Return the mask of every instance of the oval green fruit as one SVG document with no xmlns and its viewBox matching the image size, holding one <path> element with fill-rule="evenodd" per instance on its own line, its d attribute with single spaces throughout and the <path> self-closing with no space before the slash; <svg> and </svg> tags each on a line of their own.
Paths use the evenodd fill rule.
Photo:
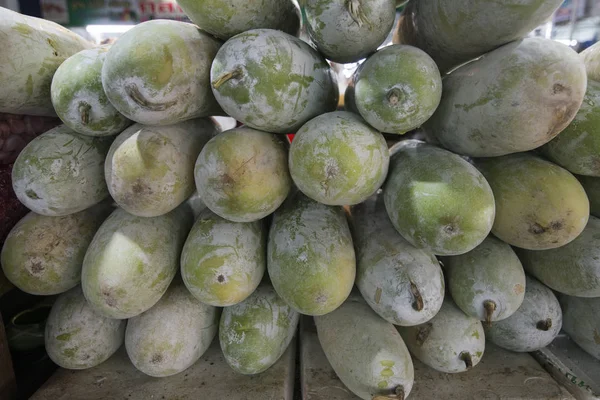
<svg viewBox="0 0 600 400">
<path fill-rule="evenodd" d="M 249 222 L 261 219 L 275 211 L 283 202 L 289 193 L 292 181 L 289 175 L 287 163 L 287 153 L 284 143 L 274 135 L 248 128 L 238 128 L 221 133 L 209 141 L 202 150 L 195 164 L 195 180 L 199 196 L 209 209 L 223 218 L 237 222 Z"/>
<path fill-rule="evenodd" d="M 430 367 L 441 372 L 454 373 L 465 372 L 478 364 L 482 357 L 485 349 L 485 337 L 483 327 L 479 319 L 467 316 L 457 307 L 451 299 L 447 296 L 438 314 L 425 324 L 409 327 L 397 327 L 411 353 L 419 360 Z"/>
<path fill-rule="evenodd" d="M 263 277 L 266 267 L 266 232 L 262 221 L 257 221 L 245 223 L 227 221 L 205 208 L 199 215 L 186 240 L 181 256 L 181 275 L 186 286 L 195 298 L 206 304 L 221 307 L 230 306 L 241 302 L 254 292 Z"/>
<path fill-rule="evenodd" d="M 206 305 L 200 302 L 192 296 L 179 279 L 175 279 L 164 295 L 153 307 L 139 315 L 128 320 L 125 336 L 125 345 L 127 353 L 134 366 L 145 374 L 155 377 L 163 377 L 173 375 L 183 371 L 195 363 L 209 347 L 217 332 L 218 326 L 219 310 L 212 306 Z"/>
<path fill-rule="evenodd" d="M 431 252 L 416 248 L 405 240 L 395 229 L 390 221 L 386 211 L 382 195 L 376 195 L 362 203 L 351 208 L 353 242 L 356 250 L 357 266 L 356 284 L 367 303 L 378 315 L 394 325 L 408 326 L 422 324 L 433 318 L 440 308 L 444 298 L 445 290 L 444 277 L 437 259 Z"/>
<path fill-rule="evenodd" d="M 178 3 L 189 18 L 203 30 L 212 34 L 223 40 L 227 40 L 233 36 L 252 29 L 264 28 L 281 30 L 292 35 L 296 35 L 300 26 L 299 13 L 292 0 L 261 0 L 257 1 L 237 0 L 179 0 Z"/>
<path fill-rule="evenodd" d="M 81 51 L 70 57 L 61 64 L 52 78 L 51 93 L 52 103 L 56 112 L 64 124 L 78 133 L 91 136 L 108 136 L 118 134 L 132 123 L 114 108 L 107 98 L 102 86 L 101 71 L 109 46 L 101 46 L 96 48 Z"/>
<path fill-rule="evenodd" d="M 571 296 L 586 297 L 600 297 L 600 219 L 590 216 L 585 229 L 571 242 L 558 248 L 540 251 L 524 250 L 516 250 L 527 272 L 534 276 L 544 284 L 554 290 Z"/>
<path fill-rule="evenodd" d="M 420 126 L 432 116 L 440 102 L 442 91 L 442 81 L 438 68 L 429 55 L 416 47 L 401 45 L 394 45 L 383 48 L 368 58 L 354 76 L 354 101 L 361 116 L 372 126 L 380 131 L 391 133 L 403 134 Z"/>
<path fill-rule="evenodd" d="M 600 218 L 600 178 L 588 176 L 577 175 L 576 177 L 579 181 L 583 187 L 589 200 L 590 204 L 590 214 Z"/>
<path fill-rule="evenodd" d="M 311 198 L 327 205 L 351 205 L 360 203 L 377 191 L 383 183 L 388 172 L 389 154 L 386 142 L 383 135 L 365 123 L 359 116 L 345 111 L 322 114 L 308 122 L 297 132 L 290 148 L 289 161 L 290 173 L 294 182 L 301 191 Z"/>
<path fill-rule="evenodd" d="M 496 322 L 489 327 L 485 326 L 486 338 L 493 343 L 507 350 L 518 352 L 531 352 L 544 347 L 551 343 L 558 334 L 562 325 L 562 314 L 559 302 L 552 291 L 535 279 L 527 276 L 525 296 L 521 307 L 509 317 L 501 321 Z"/>
<path fill-rule="evenodd" d="M 589 202 L 583 188 L 574 176 L 562 168 L 531 154 L 524 153 L 477 160 L 476 165 L 484 175 L 492 188 L 496 202 L 496 216 L 492 230 L 493 234 L 503 241 L 514 246 L 531 250 L 543 250 L 560 247 L 575 239 L 583 231 L 589 216 Z"/>
<path fill-rule="evenodd" d="M 541 148 L 542 153 L 550 160 L 568 170 L 572 173 L 591 176 L 600 177 L 600 83 L 590 80 L 588 83 L 585 98 L 574 119 L 559 135 Z"/>
<path fill-rule="evenodd" d="M 484 320 L 489 324 L 493 321 L 503 320 L 513 314 L 521 305 L 524 299 L 526 279 L 524 270 L 518 257 L 509 245 L 490 235 L 479 246 L 467 253 L 447 258 L 443 260 L 446 270 L 450 293 L 457 306 L 466 314 L 480 320 Z"/>
<path fill-rule="evenodd" d="M 299 314 L 286 304 L 268 284 L 263 284 L 251 295 L 243 301 L 235 305 L 224 308 L 219 325 L 219 342 L 227 363 L 238 373 L 248 375 L 261 373 L 271 367 L 282 355 L 289 345 L 295 334 L 299 319 Z"/>
<path fill-rule="evenodd" d="M 107 318 L 96 313 L 86 300 L 79 285 L 59 296 L 52 307 L 45 326 L 45 344 L 46 350 L 51 360 L 63 368 L 72 369 L 85 369 L 99 365 L 116 352 L 123 343 L 125 333 L 126 321 Z"/>
<path fill-rule="evenodd" d="M 596 81 L 600 81 L 600 44 L 597 43 L 587 48 L 579 54 L 585 65 L 588 79 Z"/>
<path fill-rule="evenodd" d="M 584 66 L 577 53 L 565 45 L 549 39 L 527 38 L 501 47 L 455 70 L 444 78 L 442 99 L 436 111 L 424 126 L 426 131 L 433 136 L 446 148 L 457 153 L 473 157 L 492 157 L 532 150 L 548 142 L 568 126 L 575 116 L 584 99 L 587 79 Z"/>
<path fill-rule="evenodd" d="M 218 102 L 227 114 L 249 127 L 275 133 L 293 133 L 311 118 L 336 108 L 338 99 L 338 87 L 330 66 L 318 52 L 300 39 L 279 31 L 267 29 L 254 29 L 237 35 L 226 42 L 217 53 L 210 72 L 213 92 Z"/>
<path fill-rule="evenodd" d="M 12 172 L 12 186 L 19 200 L 29 209 L 39 214 L 49 216 L 63 216 L 81 211 L 105 199 L 109 194 L 104 178 L 103 166 L 112 138 L 99 138 L 79 135 L 62 124 L 35 138 L 22 150 L 14 164 Z"/>
<path fill-rule="evenodd" d="M 100 227 L 88 249 L 83 262 L 82 273 L 82 285 L 85 296 L 91 307 L 100 314 L 112 318 L 124 319 L 133 317 L 147 310 L 159 301 L 175 276 L 179 265 L 179 258 L 182 247 L 192 222 L 191 212 L 181 208 L 159 217 L 140 217 L 132 215 L 121 209 L 115 210 Z"/>
<path fill-rule="evenodd" d="M 64 292 L 79 284 L 81 277 L 81 268 L 85 253 L 97 230 L 113 209 L 109 204 L 101 203 L 86 210 L 65 216 L 57 217 L 48 217 L 31 212 L 18 222 L 9 233 L 2 248 L 1 259 L 2 269 L 6 277 L 17 287 L 27 293 L 35 295 L 52 295 Z"/>
<path fill-rule="evenodd" d="M 217 132 L 213 122 L 207 119 L 194 119 L 167 126 L 149 126 L 134 124 L 121 133 L 112 144 L 107 156 L 104 169 L 107 186 L 112 197 L 118 205 L 131 214 L 146 217 L 152 217 L 166 214 L 184 202 L 194 191 L 194 164 L 202 148 Z"/>
<path fill-rule="evenodd" d="M 562 295 L 559 298 L 562 308 L 563 316 L 563 328 L 575 343 L 588 353 L 600 361 L 600 321 L 597 316 L 600 315 L 600 298 L 586 298 L 574 297 Z"/>
<path fill-rule="evenodd" d="M 79 51 L 93 47 L 93 43 L 87 41 L 73 32 L 53 22 L 20 14 L 5 8 L 0 8 L 0 35 L 2 39 L 2 57 L 0 61 L 0 113 L 51 116 L 56 116 L 51 100 L 50 89 L 53 75 L 59 66 L 68 58 Z"/>
<path fill-rule="evenodd" d="M 388 397 L 392 398 L 406 398 L 410 394 L 414 380 L 414 367 L 408 350 L 401 337 L 392 324 L 380 318 L 364 301 L 358 294 L 354 293 L 338 309 L 326 315 L 315 317 L 315 320 L 319 341 L 328 360 L 341 381 L 357 396 L 365 400 L 388 398 L 386 395 L 402 394 L 402 397 Z"/>
<path fill-rule="evenodd" d="M 274 215 L 268 238 L 267 255 L 267 265 L 269 276 L 276 291 L 291 307 L 303 314 L 310 315 L 321 315 L 331 312 L 341 305 L 351 292 L 356 274 L 356 260 L 351 235 L 343 209 L 339 207 L 323 205 L 308 198 L 298 192 L 292 195 Z"/>
<path fill-rule="evenodd" d="M 316 45 L 319 51 L 328 59 L 337 63 L 349 63 L 359 61 L 377 50 L 378 46 L 383 43 L 393 26 L 395 15 L 395 0 L 305 0 L 302 5 L 306 15 L 307 29 L 312 40 Z"/>
<path fill-rule="evenodd" d="M 218 114 L 222 113 L 210 89 L 210 66 L 220 46 L 220 42 L 198 29 L 195 25 L 178 21 L 154 20 L 139 24 L 121 36 L 109 49 L 102 70 L 102 85 L 109 100 L 118 111 L 133 121 L 149 125 L 169 125 L 189 119 Z"/>
<path fill-rule="evenodd" d="M 468 252 L 481 243 L 487 236 L 493 224 L 495 212 L 494 197 L 486 180 L 476 168 L 457 155 L 437 147 L 416 141 L 412 141 L 397 149 L 391 160 L 390 170 L 384 188 L 385 205 L 389 216 L 396 230 L 409 242 L 416 247 L 430 250 L 437 255 L 455 255 Z"/>
</svg>

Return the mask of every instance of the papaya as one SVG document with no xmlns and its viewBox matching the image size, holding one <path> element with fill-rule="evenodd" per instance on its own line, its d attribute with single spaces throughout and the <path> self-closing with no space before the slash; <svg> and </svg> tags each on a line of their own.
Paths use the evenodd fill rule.
<svg viewBox="0 0 600 400">
<path fill-rule="evenodd" d="M 502 320 L 513 314 L 521 305 L 524 299 L 526 279 L 522 264 L 516 254 L 509 245 L 490 235 L 479 246 L 467 253 L 443 259 L 450 293 L 457 306 L 466 314 L 490 324 L 494 321 Z"/>
<path fill-rule="evenodd" d="M 391 159 L 388 177 L 383 189 L 385 206 L 392 223 L 403 238 L 417 248 L 427 249 L 437 255 L 455 255 L 468 252 L 481 243 L 487 236 L 494 221 L 495 209 L 492 191 L 483 175 L 474 167 L 459 156 L 440 148 L 416 140 L 397 148 Z"/>
<path fill-rule="evenodd" d="M 585 65 L 588 79 L 596 81 L 600 81 L 600 44 L 596 43 L 583 51 L 579 54 Z"/>
<path fill-rule="evenodd" d="M 556 137 L 541 148 L 541 153 L 551 161 L 561 166 L 574 174 L 600 177 L 600 82 L 589 80 L 583 103 L 572 122 Z"/>
<path fill-rule="evenodd" d="M 403 134 L 420 126 L 431 117 L 440 103 L 442 92 L 442 80 L 438 69 L 431 57 L 421 50 L 415 47 L 402 45 L 392 45 L 378 51 L 367 59 L 355 73 L 353 78 L 354 94 L 354 101 L 361 116 L 372 126 L 378 130 L 389 133 Z"/>
<path fill-rule="evenodd" d="M 85 369 L 99 365 L 116 352 L 123 343 L 125 333 L 126 321 L 108 318 L 96 313 L 86 300 L 79 285 L 61 294 L 54 303 L 46 322 L 45 331 L 45 347 L 50 359 L 63 368 L 72 369 Z"/>
<path fill-rule="evenodd" d="M 195 181 L 199 196 L 206 206 L 217 215 L 234 222 L 252 222 L 263 218 L 275 211 L 283 202 L 289 193 L 292 181 L 287 164 L 287 153 L 284 143 L 274 135 L 249 128 L 238 128 L 221 133 L 209 141 L 201 151 L 195 165 Z"/>
<path fill-rule="evenodd" d="M 17 198 L 29 209 L 39 214 L 49 216 L 63 216 L 81 211 L 107 198 L 109 194 L 104 178 L 103 167 L 112 139 L 79 135 L 64 125 L 60 125 L 35 138 L 21 151 L 14 164 L 12 172 L 12 185 Z"/>
<path fill-rule="evenodd" d="M 306 17 L 307 29 L 311 39 L 315 43 L 318 50 L 328 59 L 337 63 L 350 63 L 359 61 L 375 51 L 384 42 L 393 26 L 395 17 L 395 0 L 307 0 L 302 3 Z"/>
<path fill-rule="evenodd" d="M 562 314 L 559 302 L 551 290 L 535 279 L 527 276 L 525 296 L 521 307 L 509 317 L 501 321 L 497 321 L 490 326 L 484 326 L 486 338 L 493 343 L 507 350 L 518 352 L 530 352 L 541 349 L 551 343 L 558 334 L 562 325 Z"/>
<path fill-rule="evenodd" d="M 347 388 L 361 399 L 367 400 L 385 398 L 403 399 L 409 396 L 414 382 L 414 367 L 406 345 L 393 325 L 379 317 L 358 294 L 354 293 L 338 309 L 326 315 L 314 317 L 319 341 L 328 360 L 337 375 Z"/>
<path fill-rule="evenodd" d="M 168 213 L 185 201 L 195 191 L 194 176 L 194 168 L 195 162 L 202 148 L 217 132 L 213 122 L 207 119 L 194 119 L 167 126 L 150 126 L 134 124 L 121 133 L 113 142 L 106 158 L 104 170 L 106 182 L 111 196 L 120 207 L 132 214 L 145 217 L 153 217 Z"/>
<path fill-rule="evenodd" d="M 380 316 L 394 325 L 409 326 L 425 323 L 436 315 L 443 302 L 445 291 L 444 276 L 437 259 L 431 252 L 417 248 L 406 241 L 395 229 L 390 221 L 386 211 L 382 195 L 375 195 L 364 202 L 351 208 L 351 227 L 357 262 L 356 285 L 369 306 Z"/>
<path fill-rule="evenodd" d="M 231 368 L 240 374 L 251 375 L 261 373 L 275 364 L 288 347 L 295 334 L 300 315 L 281 299 L 270 285 L 263 283 L 252 294 L 242 302 L 223 309 L 219 325 L 219 343 L 226 361 Z"/>
<path fill-rule="evenodd" d="M 132 215 L 119 208 L 112 213 L 100 227 L 93 239 L 85 255 L 82 268 L 82 285 L 84 294 L 91 307 L 99 314 L 110 318 L 125 319 L 133 317 L 149 309 L 160 300 L 175 276 L 179 266 L 179 257 L 186 237 L 192 223 L 192 216 L 190 211 L 184 208 L 179 208 L 167 214 L 156 217 L 140 217 Z"/>
<path fill-rule="evenodd" d="M 409 327 L 397 327 L 411 353 L 419 360 L 433 369 L 447 373 L 458 373 L 467 371 L 479 363 L 485 350 L 485 336 L 482 324 L 479 319 L 465 315 L 448 296 L 438 313 L 429 321 L 420 325 Z"/>
<path fill-rule="evenodd" d="M 220 42 L 209 35 L 199 30 L 195 25 L 183 22 L 166 20 L 154 20 L 141 23 L 122 35 L 110 48 L 105 58 L 101 73 L 102 85 L 109 100 L 120 113 L 136 122 L 149 125 L 169 125 L 189 119 L 214 115 L 222 113 L 210 89 L 210 66 L 220 46 Z"/>
<path fill-rule="evenodd" d="M 485 159 L 476 160 L 476 166 L 483 174 L 492 188 L 496 202 L 496 216 L 492 232 L 496 237 L 513 246 L 530 250 L 543 250 L 560 247 L 575 239 L 584 229 L 589 216 L 589 202 L 582 186 L 572 174 L 558 166 L 531 154 L 523 153 Z"/>
<path fill-rule="evenodd" d="M 537 27 L 547 21 L 558 7 L 562 4 L 562 0 L 511 0 L 491 3 L 486 0 L 462 0 L 449 2 L 445 0 L 415 0 L 408 3 L 403 10 L 402 19 L 395 34 L 395 42 L 416 46 L 427 52 L 435 60 L 443 74 L 456 66 L 473 59 L 500 46 L 526 36 Z"/>
<path fill-rule="evenodd" d="M 585 351 L 600 361 L 600 323 L 598 316 L 600 313 L 600 298 L 585 298 L 562 295 L 558 298 L 562 307 L 563 319 L 563 329 L 571 338 L 576 343 Z"/>
<path fill-rule="evenodd" d="M 35 295 L 52 295 L 64 292 L 78 285 L 81 279 L 81 268 L 85 253 L 97 230 L 113 209 L 108 203 L 101 203 L 86 210 L 65 216 L 57 217 L 49 217 L 30 212 L 14 226 L 8 235 L 2 248 L 1 257 L 2 270 L 9 281 L 24 292 Z"/>
<path fill-rule="evenodd" d="M 189 18 L 203 30 L 223 40 L 227 40 L 236 35 L 249 30 L 263 28 L 281 30 L 292 35 L 297 35 L 300 25 L 299 12 L 291 0 L 263 0 L 250 2 L 245 0 L 213 0 L 209 1 L 187 0 L 180 0 L 176 3 L 179 4 Z"/>
<path fill-rule="evenodd" d="M 200 213 L 189 234 L 183 248 L 181 256 L 181 274 L 185 285 L 194 297 L 203 303 L 220 307 L 231 306 L 244 300 L 257 288 L 263 277 L 266 267 L 266 232 L 262 221 L 255 221 L 246 223 L 229 221 L 220 217 L 206 208 Z"/>
<path fill-rule="evenodd" d="M 210 73 L 212 89 L 217 101 L 226 113 L 248 127 L 275 133 L 293 133 L 305 123 L 316 116 L 335 109 L 338 102 L 338 88 L 336 79 L 328 63 L 316 50 L 301 40 L 283 32 L 270 29 L 253 29 L 237 35 L 226 42 L 219 50 L 212 64 Z"/>
<path fill-rule="evenodd" d="M 152 308 L 128 320 L 125 336 L 125 345 L 127 353 L 134 366 L 145 374 L 155 377 L 164 377 L 176 374 L 183 371 L 195 363 L 209 347 L 217 332 L 219 316 L 219 310 L 212 306 L 201 303 L 190 294 L 180 279 L 176 278 L 164 295 Z"/>
<path fill-rule="evenodd" d="M 389 154 L 386 142 L 382 134 L 368 125 L 357 115 L 344 111 L 337 111 L 320 115 L 306 123 L 296 134 L 290 148 L 289 159 L 290 174 L 297 187 L 310 198 L 328 205 L 351 205 L 360 203 L 376 192 L 384 182 L 388 171 L 389 161 Z"/>
<path fill-rule="evenodd" d="M 517 249 L 517 253 L 522 261 L 526 271 L 538 279 L 545 285 L 556 291 L 572 296 L 583 297 L 600 297 L 600 219 L 591 215 L 582 233 L 569 243 L 561 247 L 542 251 L 522 250 Z"/>
<path fill-rule="evenodd" d="M 424 125 L 425 130 L 446 148 L 454 152 L 473 157 L 493 157 L 532 150 L 547 143 L 568 126 L 575 116 L 584 99 L 587 79 L 584 66 L 577 53 L 565 45 L 549 39 L 527 38 L 503 46 L 453 71 L 444 78 L 441 102 L 434 114 Z"/>
<path fill-rule="evenodd" d="M 595 177 L 587 176 L 576 175 L 576 177 L 579 181 L 583 187 L 589 200 L 590 204 L 590 214 L 600 218 L 600 179 Z"/>
<path fill-rule="evenodd" d="M 101 71 L 109 46 L 104 45 L 96 48 L 83 50 L 71 56 L 60 65 L 52 78 L 51 91 L 52 104 L 57 114 L 64 124 L 76 132 L 81 134 L 93 136 L 108 136 L 115 135 L 123 131 L 131 122 L 116 110 L 109 101 L 104 92 L 101 80 Z"/>
<path fill-rule="evenodd" d="M 356 274 L 356 260 L 351 235 L 343 209 L 336 206 L 328 206 L 314 201 L 297 191 L 288 198 L 282 207 L 275 212 L 269 233 L 267 248 L 267 269 L 273 286 L 280 297 L 295 310 L 306 315 L 321 315 L 329 313 L 341 305 L 351 292 Z"/>
<path fill-rule="evenodd" d="M 47 116 L 56 116 L 51 100 L 50 89 L 53 76 L 58 67 L 69 57 L 82 50 L 92 48 L 93 44 L 71 31 L 53 22 L 38 18 L 23 15 L 5 8 L 0 7 L 0 35 L 2 39 L 2 57 L 0 61 L 0 86 L 2 90 L 0 94 L 0 113 L 4 113 Z"/>
</svg>

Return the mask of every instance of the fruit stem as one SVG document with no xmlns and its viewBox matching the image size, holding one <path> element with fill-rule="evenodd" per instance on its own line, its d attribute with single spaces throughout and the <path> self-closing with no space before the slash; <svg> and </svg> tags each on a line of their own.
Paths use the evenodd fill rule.
<svg viewBox="0 0 600 400">
<path fill-rule="evenodd" d="M 390 105 L 395 106 L 399 103 L 401 98 L 402 98 L 402 93 L 400 89 L 396 88 L 391 88 L 388 92 L 386 96 L 387 100 L 388 101 Z"/>
<path fill-rule="evenodd" d="M 495 302 L 491 300 L 487 300 L 482 304 L 484 305 L 485 313 L 485 321 L 488 327 L 491 327 L 492 323 L 492 316 L 494 311 L 496 310 L 497 306 Z"/>
<path fill-rule="evenodd" d="M 91 106 L 88 102 L 81 101 L 79 104 L 78 109 L 80 116 L 81 123 L 84 125 L 88 125 L 90 118 L 90 114 Z"/>
<path fill-rule="evenodd" d="M 131 83 L 126 85 L 125 86 L 125 90 L 128 96 L 137 104 L 151 111 L 163 111 L 172 106 L 176 104 L 178 100 L 174 100 L 169 102 L 163 103 L 155 103 L 151 102 L 143 97 L 136 84 Z"/>
<path fill-rule="evenodd" d="M 226 82 L 231 79 L 238 79 L 242 77 L 242 73 L 241 69 L 237 68 L 236 69 L 230 72 L 228 72 L 220 76 L 219 78 L 212 82 L 212 84 L 213 88 L 217 89 Z"/>
<path fill-rule="evenodd" d="M 548 331 L 552 326 L 552 320 L 549 318 L 545 319 L 547 320 L 542 320 L 537 323 L 536 328 L 539 330 Z"/>
<path fill-rule="evenodd" d="M 400 385 L 395 388 L 394 393 L 395 394 L 387 395 L 377 395 L 372 398 L 372 400 L 405 400 L 405 394 L 404 389 L 402 385 Z"/>
<path fill-rule="evenodd" d="M 349 12 L 353 20 L 357 23 L 359 27 L 362 27 L 363 23 L 366 23 L 371 30 L 371 26 L 368 20 L 365 15 L 361 5 L 360 0 L 347 0 L 345 5 Z"/>
<path fill-rule="evenodd" d="M 414 301 L 412 305 L 413 309 L 417 311 L 421 311 L 422 310 L 424 306 L 424 302 L 422 297 L 415 283 L 411 280 L 410 281 L 410 286 L 411 292 L 414 298 Z"/>
<path fill-rule="evenodd" d="M 472 358 L 469 352 L 464 351 L 460 353 L 460 359 L 465 362 L 466 368 L 468 369 L 472 368 L 473 364 L 472 363 Z"/>
</svg>

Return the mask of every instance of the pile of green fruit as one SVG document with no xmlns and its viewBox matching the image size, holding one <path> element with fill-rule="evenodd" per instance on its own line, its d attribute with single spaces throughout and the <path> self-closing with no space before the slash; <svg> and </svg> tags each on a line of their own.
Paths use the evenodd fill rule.
<svg viewBox="0 0 600 400">
<path fill-rule="evenodd" d="M 302 0 L 302 23 L 309 37 L 299 40 L 300 12 L 291 0 L 179 0 L 180 5 L 196 25 L 162 19 L 138 24 L 109 46 L 96 47 L 55 24 L 0 9 L 0 113 L 58 115 L 64 124 L 34 139 L 20 154 L 13 167 L 13 190 L 31 212 L 13 228 L 1 252 L 2 269 L 10 281 L 25 292 L 40 295 L 60 294 L 46 324 L 46 348 L 52 360 L 68 369 L 90 368 L 108 359 L 123 343 L 134 366 L 156 378 L 179 373 L 197 362 L 216 334 L 228 364 L 242 374 L 258 374 L 276 363 L 295 334 L 300 314 L 314 316 L 322 348 L 341 381 L 361 399 L 407 398 L 415 380 L 411 355 L 439 372 L 458 373 L 475 367 L 484 355 L 486 340 L 513 351 L 532 351 L 548 345 L 562 328 L 585 350 L 600 360 L 600 171 L 600 47 L 594 46 L 580 55 L 558 41 L 523 37 L 550 17 L 563 0 L 409 0 L 394 34 L 395 44 L 378 49 L 393 28 L 397 0 Z M 331 63 L 357 62 L 364 58 L 345 94 L 346 111 L 337 111 L 338 85 Z M 232 116 L 244 126 L 222 132 L 209 116 Z M 428 141 L 407 140 L 401 135 L 421 128 Z M 297 133 L 289 145 L 285 133 Z M 391 149 L 385 139 L 399 141 Z"/>
</svg>

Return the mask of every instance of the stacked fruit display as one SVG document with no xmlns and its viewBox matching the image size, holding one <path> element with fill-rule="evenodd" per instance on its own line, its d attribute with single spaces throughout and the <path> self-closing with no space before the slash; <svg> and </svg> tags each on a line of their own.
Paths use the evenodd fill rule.
<svg viewBox="0 0 600 400">
<path fill-rule="evenodd" d="M 12 175 L 14 192 L 31 212 L 14 227 L 2 249 L 2 268 L 10 281 L 25 292 L 42 295 L 59 294 L 46 326 L 46 347 L 51 358 L 64 368 L 90 368 L 108 359 L 123 343 L 135 367 L 156 378 L 179 373 L 198 361 L 217 333 L 226 361 L 242 374 L 258 374 L 273 365 L 290 344 L 301 314 L 314 316 L 323 352 L 344 384 L 361 399 L 408 397 L 415 379 L 411 355 L 434 369 L 454 374 L 475 367 L 484 356 L 486 340 L 513 351 L 532 351 L 548 345 L 563 327 L 583 349 L 600 359 L 600 179 L 600 46 L 579 55 L 558 41 L 522 37 L 549 18 L 562 1 L 409 0 L 394 36 L 399 43 L 378 49 L 393 27 L 396 0 L 305 0 L 300 3 L 311 44 L 297 38 L 300 14 L 291 1 L 179 0 L 193 23 L 157 20 L 137 25 L 110 46 L 95 47 L 56 25 L 0 9 L 0 24 L 6 57 L 0 60 L 0 112 L 58 116 L 65 123 L 33 140 L 16 159 Z M 348 63 L 364 59 L 345 95 L 347 111 L 336 111 L 339 87 L 329 62 Z M 208 116 L 229 115 L 245 126 L 222 132 Z M 402 135 L 421 127 L 429 140 L 403 140 Z M 401 140 L 389 150 L 383 133 Z M 297 133 L 290 146 L 283 134 Z"/>
</svg>

